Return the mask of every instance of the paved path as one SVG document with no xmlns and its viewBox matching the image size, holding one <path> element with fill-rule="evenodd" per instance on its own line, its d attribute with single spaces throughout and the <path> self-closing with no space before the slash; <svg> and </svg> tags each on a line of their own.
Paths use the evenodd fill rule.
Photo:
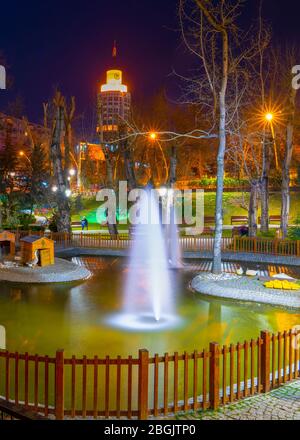
<svg viewBox="0 0 300 440">
<path fill-rule="evenodd" d="M 267 394 L 263 394 L 245 399 L 237 403 L 228 405 L 216 411 L 209 411 L 176 416 L 176 419 L 183 420 L 300 420 L 300 379 L 286 385 L 283 385 Z"/>
</svg>

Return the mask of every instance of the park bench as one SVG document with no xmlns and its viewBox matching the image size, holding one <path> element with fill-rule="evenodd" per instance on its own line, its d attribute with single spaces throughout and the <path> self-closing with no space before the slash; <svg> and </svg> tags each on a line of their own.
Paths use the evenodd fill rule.
<svg viewBox="0 0 300 440">
<path fill-rule="evenodd" d="M 231 219 L 231 225 L 236 224 L 246 224 L 244 223 L 248 224 L 248 217 L 246 216 L 232 216 Z"/>
<path fill-rule="evenodd" d="M 215 217 L 213 216 L 204 216 L 204 224 L 215 224 Z"/>
<path fill-rule="evenodd" d="M 269 218 L 269 223 L 275 222 L 277 223 L 281 223 L 281 216 L 279 215 L 270 215 Z M 258 223 L 261 224 L 261 217 L 258 218 Z"/>
</svg>

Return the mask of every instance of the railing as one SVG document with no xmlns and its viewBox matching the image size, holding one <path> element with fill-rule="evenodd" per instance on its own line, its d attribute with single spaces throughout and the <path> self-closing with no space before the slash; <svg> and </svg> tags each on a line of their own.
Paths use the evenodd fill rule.
<svg viewBox="0 0 300 440">
<path fill-rule="evenodd" d="M 262 238 L 234 237 L 233 242 L 233 248 L 234 252 L 259 253 L 272 254 L 276 255 L 289 256 L 300 256 L 300 240 L 288 240 L 272 239 Z"/>
<path fill-rule="evenodd" d="M 216 343 L 211 343 L 208 350 L 170 354 L 150 356 L 147 350 L 140 350 L 137 358 L 106 357 L 100 358 L 75 357 L 65 358 L 62 349 L 53 357 L 23 354 L 0 351 L 0 393 L 6 401 L 48 417 L 52 414 L 56 419 L 73 418 L 133 418 L 146 419 L 150 416 L 168 415 L 190 410 L 216 409 L 221 405 L 260 393 L 264 393 L 287 382 L 300 377 L 299 349 L 300 331 L 290 330 L 283 333 L 271 334 L 265 331 L 256 339 L 235 344 L 221 346 Z"/>
<path fill-rule="evenodd" d="M 24 231 L 14 231 L 16 234 L 16 241 L 18 244 L 20 239 L 27 235 L 31 235 L 46 236 L 54 240 L 58 246 L 65 247 L 116 249 L 128 249 L 132 242 L 131 238 L 124 234 L 120 234 L 112 238 L 109 234 L 87 233 L 51 233 Z M 252 238 L 235 236 L 232 238 L 222 238 L 221 245 L 222 252 L 226 252 L 260 253 L 285 256 L 296 256 L 300 257 L 300 240 L 285 240 L 261 238 Z M 187 236 L 179 239 L 181 247 L 183 251 L 198 252 L 212 252 L 214 245 L 214 238 L 197 236 Z"/>
</svg>

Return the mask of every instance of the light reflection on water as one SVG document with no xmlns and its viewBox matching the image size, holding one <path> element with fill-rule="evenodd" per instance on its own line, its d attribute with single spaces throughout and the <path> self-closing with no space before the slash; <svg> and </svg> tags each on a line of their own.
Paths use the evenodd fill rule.
<svg viewBox="0 0 300 440">
<path fill-rule="evenodd" d="M 95 272 L 94 277 L 82 283 L 36 285 L 2 284 L 0 296 L 0 325 L 5 325 L 7 338 L 7 348 L 11 351 L 29 352 L 52 355 L 57 348 L 64 348 L 67 357 L 73 354 L 84 355 L 137 355 L 138 348 L 146 348 L 152 353 L 179 352 L 205 348 L 212 341 L 227 343 L 240 341 L 257 337 L 260 330 L 281 331 L 291 328 L 300 323 L 300 314 L 292 310 L 260 304 L 237 302 L 206 297 L 189 290 L 188 284 L 196 273 L 197 265 L 190 270 L 171 272 L 172 283 L 177 312 L 180 316 L 180 325 L 154 333 L 142 331 L 129 331 L 111 326 L 107 321 L 109 316 L 118 314 L 122 309 L 122 288 L 124 273 L 127 269 L 125 260 L 113 258 L 100 258 L 87 257 L 76 259 L 79 264 L 86 264 Z"/>
</svg>

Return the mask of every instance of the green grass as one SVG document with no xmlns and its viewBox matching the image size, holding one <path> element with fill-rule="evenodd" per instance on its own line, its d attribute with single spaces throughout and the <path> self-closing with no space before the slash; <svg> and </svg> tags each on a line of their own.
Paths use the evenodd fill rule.
<svg viewBox="0 0 300 440">
<path fill-rule="evenodd" d="M 231 216 L 246 215 L 248 214 L 247 210 L 243 208 L 243 204 L 248 207 L 249 197 L 249 193 L 229 193 L 225 192 L 223 197 L 224 225 L 231 225 Z M 72 221 L 80 221 L 83 216 L 87 217 L 89 224 L 89 229 L 91 230 L 106 229 L 106 227 L 98 224 L 96 218 L 96 213 L 97 209 L 101 204 L 94 199 L 89 199 L 85 198 L 81 200 L 84 207 L 80 212 L 75 212 L 73 209 L 72 217 Z M 291 192 L 291 201 L 290 224 L 293 224 L 296 219 L 300 214 L 300 193 L 296 192 Z M 204 193 L 204 216 L 214 216 L 216 193 Z M 280 193 L 272 193 L 270 196 L 270 215 L 280 215 L 281 207 L 281 197 Z M 128 229 L 128 225 L 117 225 L 120 231 Z M 224 231 L 224 236 L 231 237 L 231 231 Z M 261 213 L 259 208 L 258 215 L 260 216 Z M 193 200 L 193 205 L 195 205 L 195 200 Z"/>
</svg>

